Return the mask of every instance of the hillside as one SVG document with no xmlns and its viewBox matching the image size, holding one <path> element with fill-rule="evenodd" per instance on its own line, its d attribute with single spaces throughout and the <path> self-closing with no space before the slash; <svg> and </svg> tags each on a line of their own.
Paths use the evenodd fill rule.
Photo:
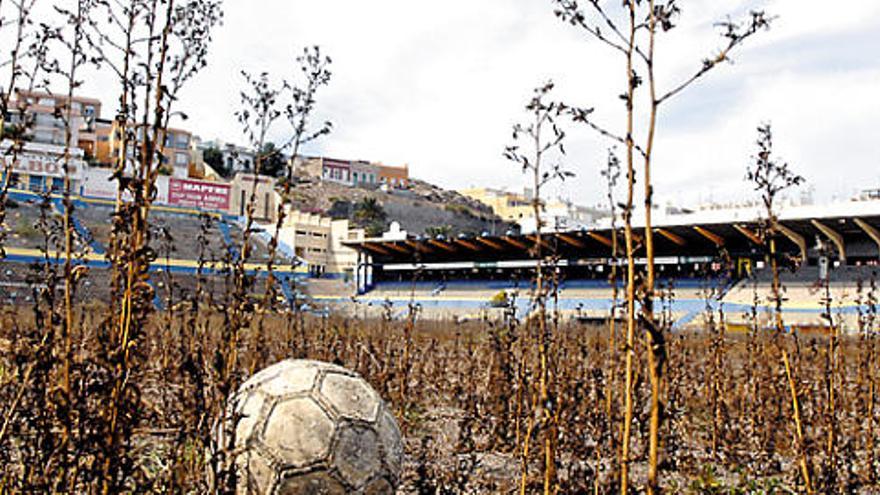
<svg viewBox="0 0 880 495">
<path fill-rule="evenodd" d="M 334 183 L 305 179 L 295 185 L 291 198 L 295 208 L 305 211 L 327 215 L 336 218 L 346 218 L 356 223 L 355 206 L 370 197 L 380 204 L 386 215 L 385 228 L 393 221 L 398 222 L 403 230 L 416 235 L 424 235 L 427 231 L 448 226 L 450 235 L 465 234 L 478 234 L 484 231 L 491 233 L 502 233 L 511 227 L 492 212 L 488 206 L 453 191 L 446 190 L 423 181 L 412 180 L 408 189 L 385 191 L 360 187 L 349 187 Z"/>
</svg>

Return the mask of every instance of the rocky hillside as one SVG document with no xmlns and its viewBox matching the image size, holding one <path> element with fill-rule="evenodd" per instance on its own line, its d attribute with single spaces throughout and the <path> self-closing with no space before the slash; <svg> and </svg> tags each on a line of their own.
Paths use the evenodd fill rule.
<svg viewBox="0 0 880 495">
<path fill-rule="evenodd" d="M 334 183 L 305 179 L 295 185 L 292 198 L 294 206 L 300 210 L 323 214 L 336 218 L 346 218 L 357 224 L 356 208 L 358 204 L 369 198 L 375 199 L 385 212 L 385 228 L 393 221 L 398 222 L 403 230 L 416 235 L 446 231 L 449 235 L 491 233 L 502 233 L 511 227 L 493 213 L 489 207 L 453 191 L 446 190 L 423 181 L 413 180 L 408 189 L 384 191 L 359 187 L 349 187 Z"/>
</svg>

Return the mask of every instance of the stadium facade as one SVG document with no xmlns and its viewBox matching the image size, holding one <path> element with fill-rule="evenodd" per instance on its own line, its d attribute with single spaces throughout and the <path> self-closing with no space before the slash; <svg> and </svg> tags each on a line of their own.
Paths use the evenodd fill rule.
<svg viewBox="0 0 880 495">
<path fill-rule="evenodd" d="M 461 237 L 452 239 L 411 237 L 395 240 L 370 239 L 348 244 L 358 251 L 359 260 L 355 278 L 359 298 L 377 304 L 384 300 L 416 300 L 421 306 L 475 311 L 486 308 L 498 292 L 519 292 L 521 304 L 526 305 L 537 260 L 535 235 L 517 235 Z M 691 320 L 707 305 L 726 303 L 733 312 L 746 312 L 756 293 L 766 310 L 770 276 L 760 232 L 759 212 L 755 208 L 704 211 L 695 214 L 663 216 L 654 226 L 655 262 L 657 266 L 658 289 L 676 289 L 673 306 L 680 322 Z M 816 323 L 822 312 L 819 278 L 828 278 L 836 294 L 835 308 L 851 316 L 858 311 L 856 292 L 874 281 L 880 256 L 880 201 L 854 201 L 836 204 L 784 207 L 779 216 L 779 257 L 784 267 L 783 281 L 791 288 L 785 309 L 806 314 L 802 321 Z M 611 307 L 611 267 L 626 264 L 622 256 L 613 256 L 614 232 L 608 225 L 591 228 L 546 233 L 541 236 L 541 255 L 552 264 L 562 308 L 572 311 L 585 308 L 601 313 Z M 645 265 L 644 227 L 637 225 L 634 230 L 636 264 Z M 622 231 L 618 230 L 619 254 L 624 252 Z"/>
</svg>

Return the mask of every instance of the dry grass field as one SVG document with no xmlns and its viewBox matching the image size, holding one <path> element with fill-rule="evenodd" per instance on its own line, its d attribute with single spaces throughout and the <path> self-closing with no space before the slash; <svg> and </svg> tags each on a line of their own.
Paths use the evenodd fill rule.
<svg viewBox="0 0 880 495">
<path fill-rule="evenodd" d="M 114 473 L 116 489 L 128 492 L 207 493 L 207 457 L 213 424 L 229 388 L 264 366 L 287 357 L 306 357 L 340 364 L 361 373 L 392 406 L 403 428 L 406 447 L 404 482 L 398 493 L 520 493 L 523 478 L 527 494 L 541 491 L 544 466 L 537 443 L 549 427 L 555 445 L 554 478 L 558 493 L 609 493 L 618 490 L 622 382 L 621 339 L 605 326 L 552 326 L 550 423 L 536 419 L 535 342 L 531 323 L 510 321 L 506 324 L 340 319 L 293 314 L 281 315 L 257 314 L 240 333 L 233 353 L 221 329 L 227 317 L 219 312 L 195 307 L 175 313 L 155 313 L 131 349 L 130 397 L 117 418 L 130 440 L 114 445 L 103 439 L 108 429 L 107 405 L 113 400 L 110 364 L 101 335 L 104 308 L 98 305 L 79 310 L 70 376 L 73 392 L 70 404 L 56 385 L 63 371 L 52 326 L 34 322 L 47 316 L 25 310 L 5 310 L 0 321 L 0 400 L 3 416 L 0 493 L 45 492 L 68 486 L 81 493 L 99 491 L 102 461 L 120 463 Z M 793 355 L 805 434 L 804 446 L 817 490 L 826 493 L 877 493 L 878 485 L 875 333 L 833 341 L 823 334 L 773 336 L 769 331 L 723 334 L 720 327 L 669 335 L 663 414 L 661 484 L 669 493 L 796 493 L 800 484 L 787 384 L 778 357 L 782 345 Z M 636 489 L 645 481 L 648 385 L 642 371 L 636 378 L 633 434 L 632 483 Z M 641 343 L 635 351 L 638 361 L 645 357 Z M 227 360 L 232 359 L 230 376 L 223 376 Z M 827 395 L 833 388 L 834 406 Z"/>
</svg>

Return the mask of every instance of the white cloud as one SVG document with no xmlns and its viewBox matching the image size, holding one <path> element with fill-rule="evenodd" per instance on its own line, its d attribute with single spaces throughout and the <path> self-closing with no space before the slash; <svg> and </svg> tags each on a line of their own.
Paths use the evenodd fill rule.
<svg viewBox="0 0 880 495">
<path fill-rule="evenodd" d="M 525 182 L 517 169 L 501 157 L 503 147 L 510 142 L 510 125 L 524 117 L 522 109 L 533 87 L 552 77 L 557 83 L 557 97 L 575 104 L 596 107 L 596 118 L 617 130 L 622 124 L 623 67 L 620 58 L 586 35 L 554 18 L 551 0 L 449 0 L 445 2 L 326 0 L 226 0 L 226 24 L 217 31 L 209 65 L 183 94 L 179 109 L 191 115 L 187 125 L 204 137 L 242 140 L 233 114 L 238 105 L 239 70 L 268 71 L 278 78 L 294 74 L 293 59 L 305 45 L 318 44 L 334 59 L 332 85 L 319 96 L 320 118 L 332 119 L 336 129 L 311 150 L 343 158 L 358 158 L 410 165 L 413 174 L 452 188 L 473 185 L 520 186 Z M 826 196 L 850 187 L 873 186 L 878 182 L 877 132 L 872 124 L 880 117 L 880 61 L 870 53 L 880 42 L 880 4 L 874 0 L 852 0 L 830 7 L 824 2 L 797 0 L 704 0 L 681 3 L 685 11 L 677 29 L 662 38 L 658 47 L 658 81 L 667 88 L 686 77 L 722 44 L 713 23 L 729 13 L 735 18 L 754 8 L 764 8 L 779 16 L 771 32 L 762 33 L 734 56 L 735 64 L 723 66 L 663 108 L 657 142 L 657 198 L 680 201 L 748 193 L 741 177 L 752 150 L 757 124 L 768 119 L 774 123 L 779 151 Z M 579 177 L 558 189 L 579 202 L 594 205 L 604 194 L 598 175 L 610 143 L 581 128 L 571 128 L 568 161 Z M 85 90 L 103 98 L 109 115 L 116 98 L 107 73 L 90 81 Z M 620 3 L 608 0 L 609 9 Z"/>
<path fill-rule="evenodd" d="M 714 188 L 718 197 L 731 199 L 745 193 L 748 186 L 741 181 L 753 150 L 756 137 L 755 126 L 764 121 L 772 122 L 774 128 L 777 153 L 824 196 L 849 193 L 855 188 L 876 186 L 880 181 L 877 165 L 880 161 L 874 123 L 880 114 L 880 101 L 874 89 L 880 81 L 880 69 L 806 76 L 792 73 L 768 75 L 750 80 L 743 99 L 737 106 L 722 112 L 715 125 L 704 129 L 668 136 L 661 146 L 664 158 L 657 164 L 670 170 L 657 186 L 678 196 L 690 189 L 691 184 L 703 184 L 703 194 Z"/>
</svg>

